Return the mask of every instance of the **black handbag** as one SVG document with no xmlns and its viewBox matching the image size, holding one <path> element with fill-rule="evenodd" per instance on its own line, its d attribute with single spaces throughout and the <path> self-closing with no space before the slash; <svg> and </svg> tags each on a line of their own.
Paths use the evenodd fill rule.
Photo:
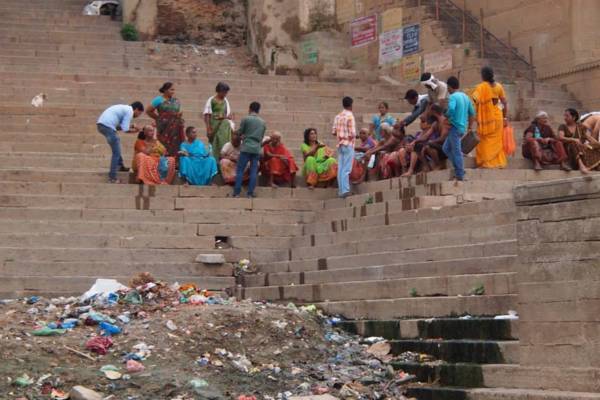
<svg viewBox="0 0 600 400">
<path fill-rule="evenodd" d="M 468 155 L 479 143 L 480 141 L 479 137 L 476 132 L 471 130 L 471 131 L 467 132 L 461 139 L 461 144 L 462 152 L 464 155 Z"/>
</svg>

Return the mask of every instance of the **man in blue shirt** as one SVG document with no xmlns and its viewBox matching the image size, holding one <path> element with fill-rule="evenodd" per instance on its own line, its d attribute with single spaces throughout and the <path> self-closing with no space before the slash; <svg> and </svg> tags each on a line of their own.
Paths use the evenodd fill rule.
<svg viewBox="0 0 600 400">
<path fill-rule="evenodd" d="M 121 171 L 130 171 L 124 165 L 121 154 L 120 139 L 117 134 L 118 130 L 129 133 L 139 132 L 139 128 L 132 124 L 132 119 L 137 117 L 143 113 L 144 107 L 141 102 L 137 101 L 129 105 L 114 105 L 105 110 L 98 119 L 97 124 L 97 129 L 106 139 L 112 150 L 112 155 L 109 174 L 109 183 L 119 183 L 117 176 L 117 170 L 120 166 Z"/>
<path fill-rule="evenodd" d="M 465 173 L 463 156 L 461 146 L 461 140 L 466 131 L 471 129 L 475 115 L 475 110 L 468 96 L 459 90 L 459 80 L 453 76 L 447 79 L 447 84 L 450 94 L 446 116 L 451 126 L 443 146 L 443 150 L 453 164 L 455 171 L 455 179 L 463 182 Z"/>
</svg>

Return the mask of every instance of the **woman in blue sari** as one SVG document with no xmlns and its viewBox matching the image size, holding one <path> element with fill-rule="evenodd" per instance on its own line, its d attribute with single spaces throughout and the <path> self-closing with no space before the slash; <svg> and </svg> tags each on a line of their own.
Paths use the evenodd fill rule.
<svg viewBox="0 0 600 400">
<path fill-rule="evenodd" d="M 185 180 L 186 184 L 197 185 L 209 185 L 212 181 L 213 177 L 217 174 L 217 164 L 215 159 L 206 148 L 203 142 L 197 138 L 197 132 L 195 128 L 190 126 L 186 130 L 186 140 L 181 144 L 179 154 L 179 176 Z"/>
</svg>

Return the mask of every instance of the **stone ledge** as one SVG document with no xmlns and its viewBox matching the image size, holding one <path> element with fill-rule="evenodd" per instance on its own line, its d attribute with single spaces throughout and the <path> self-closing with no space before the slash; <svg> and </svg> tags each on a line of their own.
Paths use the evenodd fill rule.
<svg viewBox="0 0 600 400">
<path fill-rule="evenodd" d="M 524 206 L 563 202 L 596 198 L 600 198 L 600 176 L 595 175 L 591 176 L 586 176 L 542 182 L 537 182 L 516 186 L 513 191 L 514 196 L 514 200 L 517 206 Z"/>
</svg>

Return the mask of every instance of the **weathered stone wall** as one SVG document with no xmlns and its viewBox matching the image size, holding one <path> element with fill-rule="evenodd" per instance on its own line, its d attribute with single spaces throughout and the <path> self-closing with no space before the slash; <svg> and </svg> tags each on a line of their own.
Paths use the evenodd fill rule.
<svg viewBox="0 0 600 400">
<path fill-rule="evenodd" d="M 158 0 L 158 21 L 157 34 L 164 38 L 179 40 L 191 40 L 202 45 L 224 46 L 226 47 L 244 45 L 246 33 L 246 14 L 244 0 L 222 0 L 218 1 L 208 0 Z"/>
<path fill-rule="evenodd" d="M 297 69 L 302 65 L 301 44 L 304 35 L 313 32 L 330 30 L 335 27 L 334 8 L 335 0 L 312 0 L 308 1 L 286 0 L 253 0 L 248 2 L 248 44 L 252 53 L 256 55 L 259 65 L 269 70 L 282 73 L 290 69 Z M 335 37 L 334 31 L 331 37 Z"/>
<path fill-rule="evenodd" d="M 521 350 L 520 361 L 522 365 L 545 367 L 554 366 L 584 368 L 600 368 L 600 177 L 595 176 L 530 184 L 515 188 L 515 201 L 518 207 L 518 224 L 519 266 L 518 277 L 519 299 L 519 337 Z"/>
<path fill-rule="evenodd" d="M 157 32 L 157 0 L 123 0 L 122 4 L 123 10 L 123 22 L 133 24 L 137 29 L 142 39 L 144 40 L 153 38 Z"/>
<path fill-rule="evenodd" d="M 564 84 L 583 104 L 588 109 L 600 109 L 600 74 L 595 69 L 590 80 L 590 70 L 582 67 L 588 64 L 596 62 L 600 63 L 600 48 L 597 44 L 600 40 L 600 2 L 595 0 L 466 0 L 467 9 L 477 16 L 483 7 L 485 18 L 485 27 L 500 38 L 507 41 L 509 29 L 512 35 L 512 42 L 522 55 L 529 57 L 529 46 L 532 46 L 534 63 L 539 77 L 548 81 Z M 455 3 L 462 7 L 462 0 Z"/>
</svg>

